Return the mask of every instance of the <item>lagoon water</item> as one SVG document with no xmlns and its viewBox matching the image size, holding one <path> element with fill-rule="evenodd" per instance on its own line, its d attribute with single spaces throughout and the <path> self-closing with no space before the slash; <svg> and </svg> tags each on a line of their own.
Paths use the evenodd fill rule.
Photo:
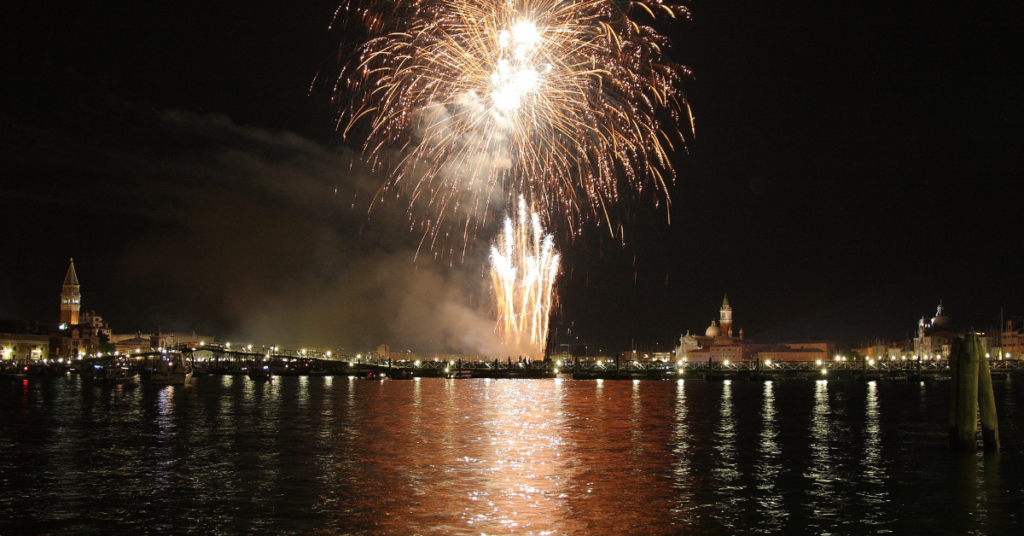
<svg viewBox="0 0 1024 536">
<path fill-rule="evenodd" d="M 283 377 L 264 385 L 240 376 L 204 376 L 185 387 L 162 387 L 143 382 L 112 388 L 71 376 L 0 383 L 0 534 L 599 534 L 1024 534 L 1024 386 L 1013 380 L 994 383 L 1004 452 L 997 456 L 950 454 L 946 447 L 946 412 L 949 383 L 781 381 L 770 382 L 494 380 L 367 381 L 348 377 Z"/>
</svg>

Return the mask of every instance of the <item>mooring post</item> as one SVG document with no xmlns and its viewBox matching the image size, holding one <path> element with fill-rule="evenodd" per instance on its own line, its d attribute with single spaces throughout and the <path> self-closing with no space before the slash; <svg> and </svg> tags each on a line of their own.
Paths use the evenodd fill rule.
<svg viewBox="0 0 1024 536">
<path fill-rule="evenodd" d="M 978 366 L 978 399 L 983 440 L 984 451 L 988 453 L 999 452 L 1000 448 L 998 433 L 998 426 L 994 395 L 988 360 L 983 354 L 983 350 L 976 334 L 972 336 L 976 343 Z"/>
<path fill-rule="evenodd" d="M 976 451 L 977 447 L 975 436 L 977 432 L 978 368 L 977 356 L 974 346 L 981 344 L 975 336 L 968 336 L 961 349 L 958 366 L 957 407 L 957 434 L 956 451 L 972 452 Z"/>
<path fill-rule="evenodd" d="M 948 421 L 949 433 L 948 440 L 950 451 L 957 451 L 958 431 L 957 421 L 959 398 L 960 398 L 959 365 L 963 351 L 963 341 L 955 338 L 952 342 L 948 363 L 950 370 L 950 400 L 948 410 Z"/>
</svg>

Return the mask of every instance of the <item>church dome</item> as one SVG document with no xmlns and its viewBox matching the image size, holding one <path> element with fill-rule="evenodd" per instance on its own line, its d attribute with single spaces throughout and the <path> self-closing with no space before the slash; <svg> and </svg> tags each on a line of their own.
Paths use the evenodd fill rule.
<svg viewBox="0 0 1024 536">
<path fill-rule="evenodd" d="M 931 325 L 932 329 L 942 328 L 946 328 L 950 327 L 952 323 L 950 318 L 944 314 L 944 308 L 941 300 L 936 311 L 936 316 L 932 318 Z"/>
<path fill-rule="evenodd" d="M 717 324 L 713 319 L 711 326 L 708 327 L 706 331 L 706 337 L 718 337 L 721 335 L 721 331 Z"/>
</svg>

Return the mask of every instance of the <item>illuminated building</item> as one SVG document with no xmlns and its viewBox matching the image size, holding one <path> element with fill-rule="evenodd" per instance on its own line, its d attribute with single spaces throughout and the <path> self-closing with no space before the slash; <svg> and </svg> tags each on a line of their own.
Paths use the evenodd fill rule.
<svg viewBox="0 0 1024 536">
<path fill-rule="evenodd" d="M 81 311 L 79 318 L 79 324 L 85 326 L 91 326 L 96 333 L 105 335 L 109 338 L 112 334 L 111 330 L 108 324 L 104 321 L 102 317 L 91 310 Z"/>
<path fill-rule="evenodd" d="M 751 348 L 743 343 L 743 329 L 739 330 L 738 337 L 733 337 L 733 324 L 732 309 L 726 294 L 721 305 L 719 321 L 713 320 L 703 336 L 687 333 L 681 336 L 679 345 L 676 350 L 676 360 L 713 360 L 717 362 L 731 361 L 736 362 L 749 359 L 749 352 Z"/>
<path fill-rule="evenodd" d="M 999 349 L 1000 355 L 1004 358 L 1020 359 L 1022 352 L 1024 352 L 1024 325 L 1019 321 L 1008 321 L 1001 335 L 1001 346 Z"/>
<path fill-rule="evenodd" d="M 742 327 L 738 332 L 738 336 L 733 336 L 733 324 L 732 309 L 726 296 L 723 301 L 718 322 L 713 320 L 703 336 L 687 333 L 681 336 L 675 355 L 677 361 L 710 361 L 723 364 L 727 361 L 731 363 L 736 363 L 757 360 L 779 362 L 797 362 L 826 360 L 835 352 L 834 342 L 817 340 L 776 344 L 758 344 L 745 341 Z"/>
<path fill-rule="evenodd" d="M 922 357 L 926 356 L 933 357 L 937 355 L 949 356 L 952 345 L 952 341 L 961 337 L 960 333 L 956 329 L 951 318 L 945 314 L 943 305 L 940 299 L 935 316 L 929 319 L 922 317 L 918 324 L 918 332 L 914 340 L 914 355 Z"/>
<path fill-rule="evenodd" d="M 79 315 L 81 302 L 80 285 L 75 270 L 72 257 L 70 264 L 63 286 L 61 297 L 61 309 L 60 322 L 64 325 L 74 325 L 79 323 Z"/>
<path fill-rule="evenodd" d="M 127 334 L 112 334 L 109 339 L 117 351 L 130 352 L 137 351 L 148 351 L 156 348 L 173 346 L 181 344 L 196 343 L 212 344 L 216 342 L 214 336 L 198 335 L 194 332 L 190 333 L 177 333 L 169 332 L 164 334 L 158 325 L 157 333 L 145 333 L 139 332 Z"/>
<path fill-rule="evenodd" d="M 0 333 L 0 361 L 4 362 L 23 363 L 45 359 L 49 358 L 49 336 L 41 334 L 30 334 Z"/>
</svg>

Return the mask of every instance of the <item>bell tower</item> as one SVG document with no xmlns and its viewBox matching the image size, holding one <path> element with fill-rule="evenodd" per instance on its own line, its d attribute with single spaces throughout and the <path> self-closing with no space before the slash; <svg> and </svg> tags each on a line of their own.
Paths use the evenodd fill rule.
<svg viewBox="0 0 1024 536">
<path fill-rule="evenodd" d="M 61 299 L 61 323 L 70 325 L 79 324 L 80 303 L 81 299 L 79 282 L 74 267 L 72 257 L 70 266 L 63 284 Z"/>
<path fill-rule="evenodd" d="M 720 324 L 722 333 L 732 338 L 731 330 L 733 321 L 732 316 L 732 310 L 726 294 L 724 297 L 722 306 L 720 310 Z"/>
</svg>

